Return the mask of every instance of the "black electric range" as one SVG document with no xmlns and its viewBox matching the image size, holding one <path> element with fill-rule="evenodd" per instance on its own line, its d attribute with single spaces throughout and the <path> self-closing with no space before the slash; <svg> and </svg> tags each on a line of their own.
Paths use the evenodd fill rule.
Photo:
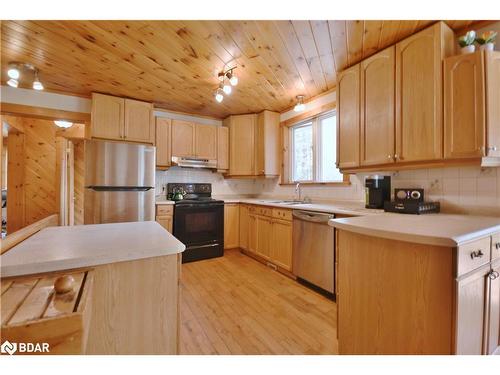
<svg viewBox="0 0 500 375">
<path fill-rule="evenodd" d="M 224 202 L 211 198 L 211 184 L 193 183 L 167 183 L 167 198 L 172 199 L 176 191 L 180 189 L 184 192 L 184 199 L 175 201 L 174 209 L 173 232 L 174 236 L 186 245 L 186 249 L 182 255 L 182 263 L 223 256 L 224 252 Z"/>
</svg>

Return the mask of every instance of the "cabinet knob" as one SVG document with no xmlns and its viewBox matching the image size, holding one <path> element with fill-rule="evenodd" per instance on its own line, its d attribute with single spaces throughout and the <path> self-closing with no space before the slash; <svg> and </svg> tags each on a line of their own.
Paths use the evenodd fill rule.
<svg viewBox="0 0 500 375">
<path fill-rule="evenodd" d="M 498 278 L 500 274 L 498 273 L 500 272 L 494 271 L 493 270 L 489 273 L 488 277 L 489 275 L 490 280 L 494 280 Z"/>
<path fill-rule="evenodd" d="M 499 250 L 500 248 L 500 242 L 496 242 L 498 243 L 495 243 L 495 249 Z"/>
<path fill-rule="evenodd" d="M 75 282 L 73 276 L 69 275 L 65 275 L 57 278 L 54 283 L 54 288 L 57 294 L 64 294 L 73 291 Z"/>
<path fill-rule="evenodd" d="M 470 255 L 471 257 L 471 259 L 477 258 L 481 258 L 484 254 L 481 249 L 480 249 L 476 251 L 472 251 Z"/>
<path fill-rule="evenodd" d="M 388 157 L 388 159 L 392 159 L 392 155 L 389 154 Z"/>
<path fill-rule="evenodd" d="M 497 146 L 490 146 L 492 147 L 488 147 L 488 151 L 497 151 Z"/>
<path fill-rule="evenodd" d="M 396 153 L 394 156 L 395 159 L 398 159 L 399 157 L 398 153 L 397 155 Z"/>
</svg>

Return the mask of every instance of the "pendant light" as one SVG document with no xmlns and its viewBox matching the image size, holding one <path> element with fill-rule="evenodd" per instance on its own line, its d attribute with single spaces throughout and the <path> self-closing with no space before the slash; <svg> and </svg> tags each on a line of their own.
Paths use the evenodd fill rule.
<svg viewBox="0 0 500 375">
<path fill-rule="evenodd" d="M 305 108 L 305 104 L 303 103 L 304 97 L 304 95 L 296 95 L 297 103 L 294 108 L 295 113 L 296 112 L 300 112 L 304 110 Z"/>
<path fill-rule="evenodd" d="M 215 92 L 215 100 L 219 103 L 221 103 L 223 101 L 224 97 L 224 93 L 222 83 L 222 81 L 219 85 L 219 86 Z"/>
<path fill-rule="evenodd" d="M 226 77 L 227 77 L 229 81 L 232 86 L 236 86 L 238 83 L 238 77 L 235 75 L 233 70 L 236 68 L 232 68 L 232 69 L 226 72 Z"/>
<path fill-rule="evenodd" d="M 33 89 L 37 90 L 39 91 L 44 89 L 44 87 L 40 81 L 38 77 L 38 70 L 35 70 L 35 80 L 33 82 Z"/>
<path fill-rule="evenodd" d="M 12 87 L 17 88 L 18 86 L 18 81 L 16 79 L 10 78 L 7 82 L 8 85 Z"/>
</svg>

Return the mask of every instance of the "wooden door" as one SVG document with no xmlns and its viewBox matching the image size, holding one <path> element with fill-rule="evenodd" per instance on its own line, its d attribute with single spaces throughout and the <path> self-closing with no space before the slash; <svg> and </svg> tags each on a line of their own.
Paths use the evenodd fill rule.
<svg viewBox="0 0 500 375">
<path fill-rule="evenodd" d="M 288 221 L 278 220 L 273 220 L 272 225 L 272 235 L 270 245 L 270 256 L 272 261 L 277 265 L 289 271 L 292 269 L 292 223 Z"/>
<path fill-rule="evenodd" d="M 125 103 L 124 99 L 112 96 L 93 93 L 92 98 L 91 127 L 91 137 L 96 138 L 116 140 L 123 140 L 124 136 L 124 111 Z"/>
<path fill-rule="evenodd" d="M 156 216 L 156 222 L 157 222 L 169 232 L 172 233 L 173 219 L 173 217 L 171 216 Z"/>
<path fill-rule="evenodd" d="M 395 89 L 394 85 L 395 69 L 395 47 L 390 47 L 361 62 L 361 132 L 360 136 L 361 144 L 361 165 L 369 165 L 390 163 L 394 163 L 395 146 L 394 142 L 395 130 L 394 105 L 395 101 Z"/>
<path fill-rule="evenodd" d="M 235 248 L 239 247 L 239 208 L 237 203 L 235 204 L 224 204 L 224 248 L 226 249 Z"/>
<path fill-rule="evenodd" d="M 217 169 L 223 171 L 229 169 L 229 130 L 226 126 L 221 126 L 217 128 Z"/>
<path fill-rule="evenodd" d="M 487 354 L 500 354 L 500 260 L 492 263 L 491 271 L 488 277 L 490 298 L 489 299 L 489 308 L 488 341 Z"/>
<path fill-rule="evenodd" d="M 210 125 L 205 125 L 195 124 L 195 157 L 212 160 L 217 160 L 217 127 Z"/>
<path fill-rule="evenodd" d="M 271 219 L 267 217 L 263 216 L 257 216 L 257 254 L 266 259 L 270 259 L 270 245 L 272 229 Z"/>
<path fill-rule="evenodd" d="M 490 272 L 490 265 L 488 264 L 478 269 L 471 274 L 465 276 L 457 281 L 457 301 L 456 324 L 456 354 L 483 354 L 485 350 L 485 330 L 486 326 L 485 315 L 487 303 L 487 279 Z"/>
<path fill-rule="evenodd" d="M 161 168 L 164 167 L 169 167 L 171 164 L 171 120 L 166 118 L 157 117 L 156 120 L 156 166 Z"/>
<path fill-rule="evenodd" d="M 231 116 L 229 120 L 229 130 L 230 140 L 229 144 L 230 150 L 230 159 L 229 174 L 235 176 L 249 176 L 254 175 L 255 157 L 255 143 L 256 115 L 250 114 L 252 115 L 245 115 Z"/>
<path fill-rule="evenodd" d="M 152 120 L 152 104 L 150 103 L 129 99 L 125 99 L 125 108 L 124 125 L 125 123 L 124 137 L 127 141 L 131 141 L 145 143 L 154 143 L 154 134 L 155 136 L 154 123 Z"/>
<path fill-rule="evenodd" d="M 195 123 L 179 120 L 172 120 L 172 156 L 177 157 L 195 157 L 195 148 L 194 144 L 195 138 Z"/>
<path fill-rule="evenodd" d="M 257 253 L 257 248 L 258 244 L 257 243 L 258 237 L 257 216 L 252 214 L 249 214 L 248 219 L 248 251 L 252 252 L 253 253 Z"/>
<path fill-rule="evenodd" d="M 492 156 L 500 157 L 500 88 L 500 52 L 485 52 L 486 87 L 486 110 L 487 156 Z"/>
<path fill-rule="evenodd" d="M 485 127 L 484 76 L 482 53 L 478 53 L 455 56 L 445 59 L 444 64 L 444 152 L 445 158 L 461 158 L 480 157 L 484 155 L 485 139 Z"/>
<path fill-rule="evenodd" d="M 360 160 L 359 148 L 360 128 L 360 65 L 358 64 L 340 73 L 337 80 L 338 109 L 337 118 L 337 149 L 338 157 L 337 157 L 339 168 L 349 168 L 359 166 Z"/>
<path fill-rule="evenodd" d="M 405 162 L 438 159 L 442 158 L 442 84 L 441 23 L 437 24 L 411 36 L 396 44 L 396 160 Z"/>
<path fill-rule="evenodd" d="M 248 206 L 240 203 L 239 208 L 239 245 L 241 249 L 248 250 L 249 234 L 249 217 Z"/>
</svg>

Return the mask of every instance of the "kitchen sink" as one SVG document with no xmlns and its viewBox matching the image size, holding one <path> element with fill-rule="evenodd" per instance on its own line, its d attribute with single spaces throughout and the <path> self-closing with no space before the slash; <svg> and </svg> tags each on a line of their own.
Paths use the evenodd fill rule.
<svg viewBox="0 0 500 375">
<path fill-rule="evenodd" d="M 271 201 L 267 200 L 263 200 L 260 202 L 267 203 L 276 203 L 288 205 L 294 205 L 307 204 L 308 202 L 293 200 L 275 200 Z"/>
</svg>

